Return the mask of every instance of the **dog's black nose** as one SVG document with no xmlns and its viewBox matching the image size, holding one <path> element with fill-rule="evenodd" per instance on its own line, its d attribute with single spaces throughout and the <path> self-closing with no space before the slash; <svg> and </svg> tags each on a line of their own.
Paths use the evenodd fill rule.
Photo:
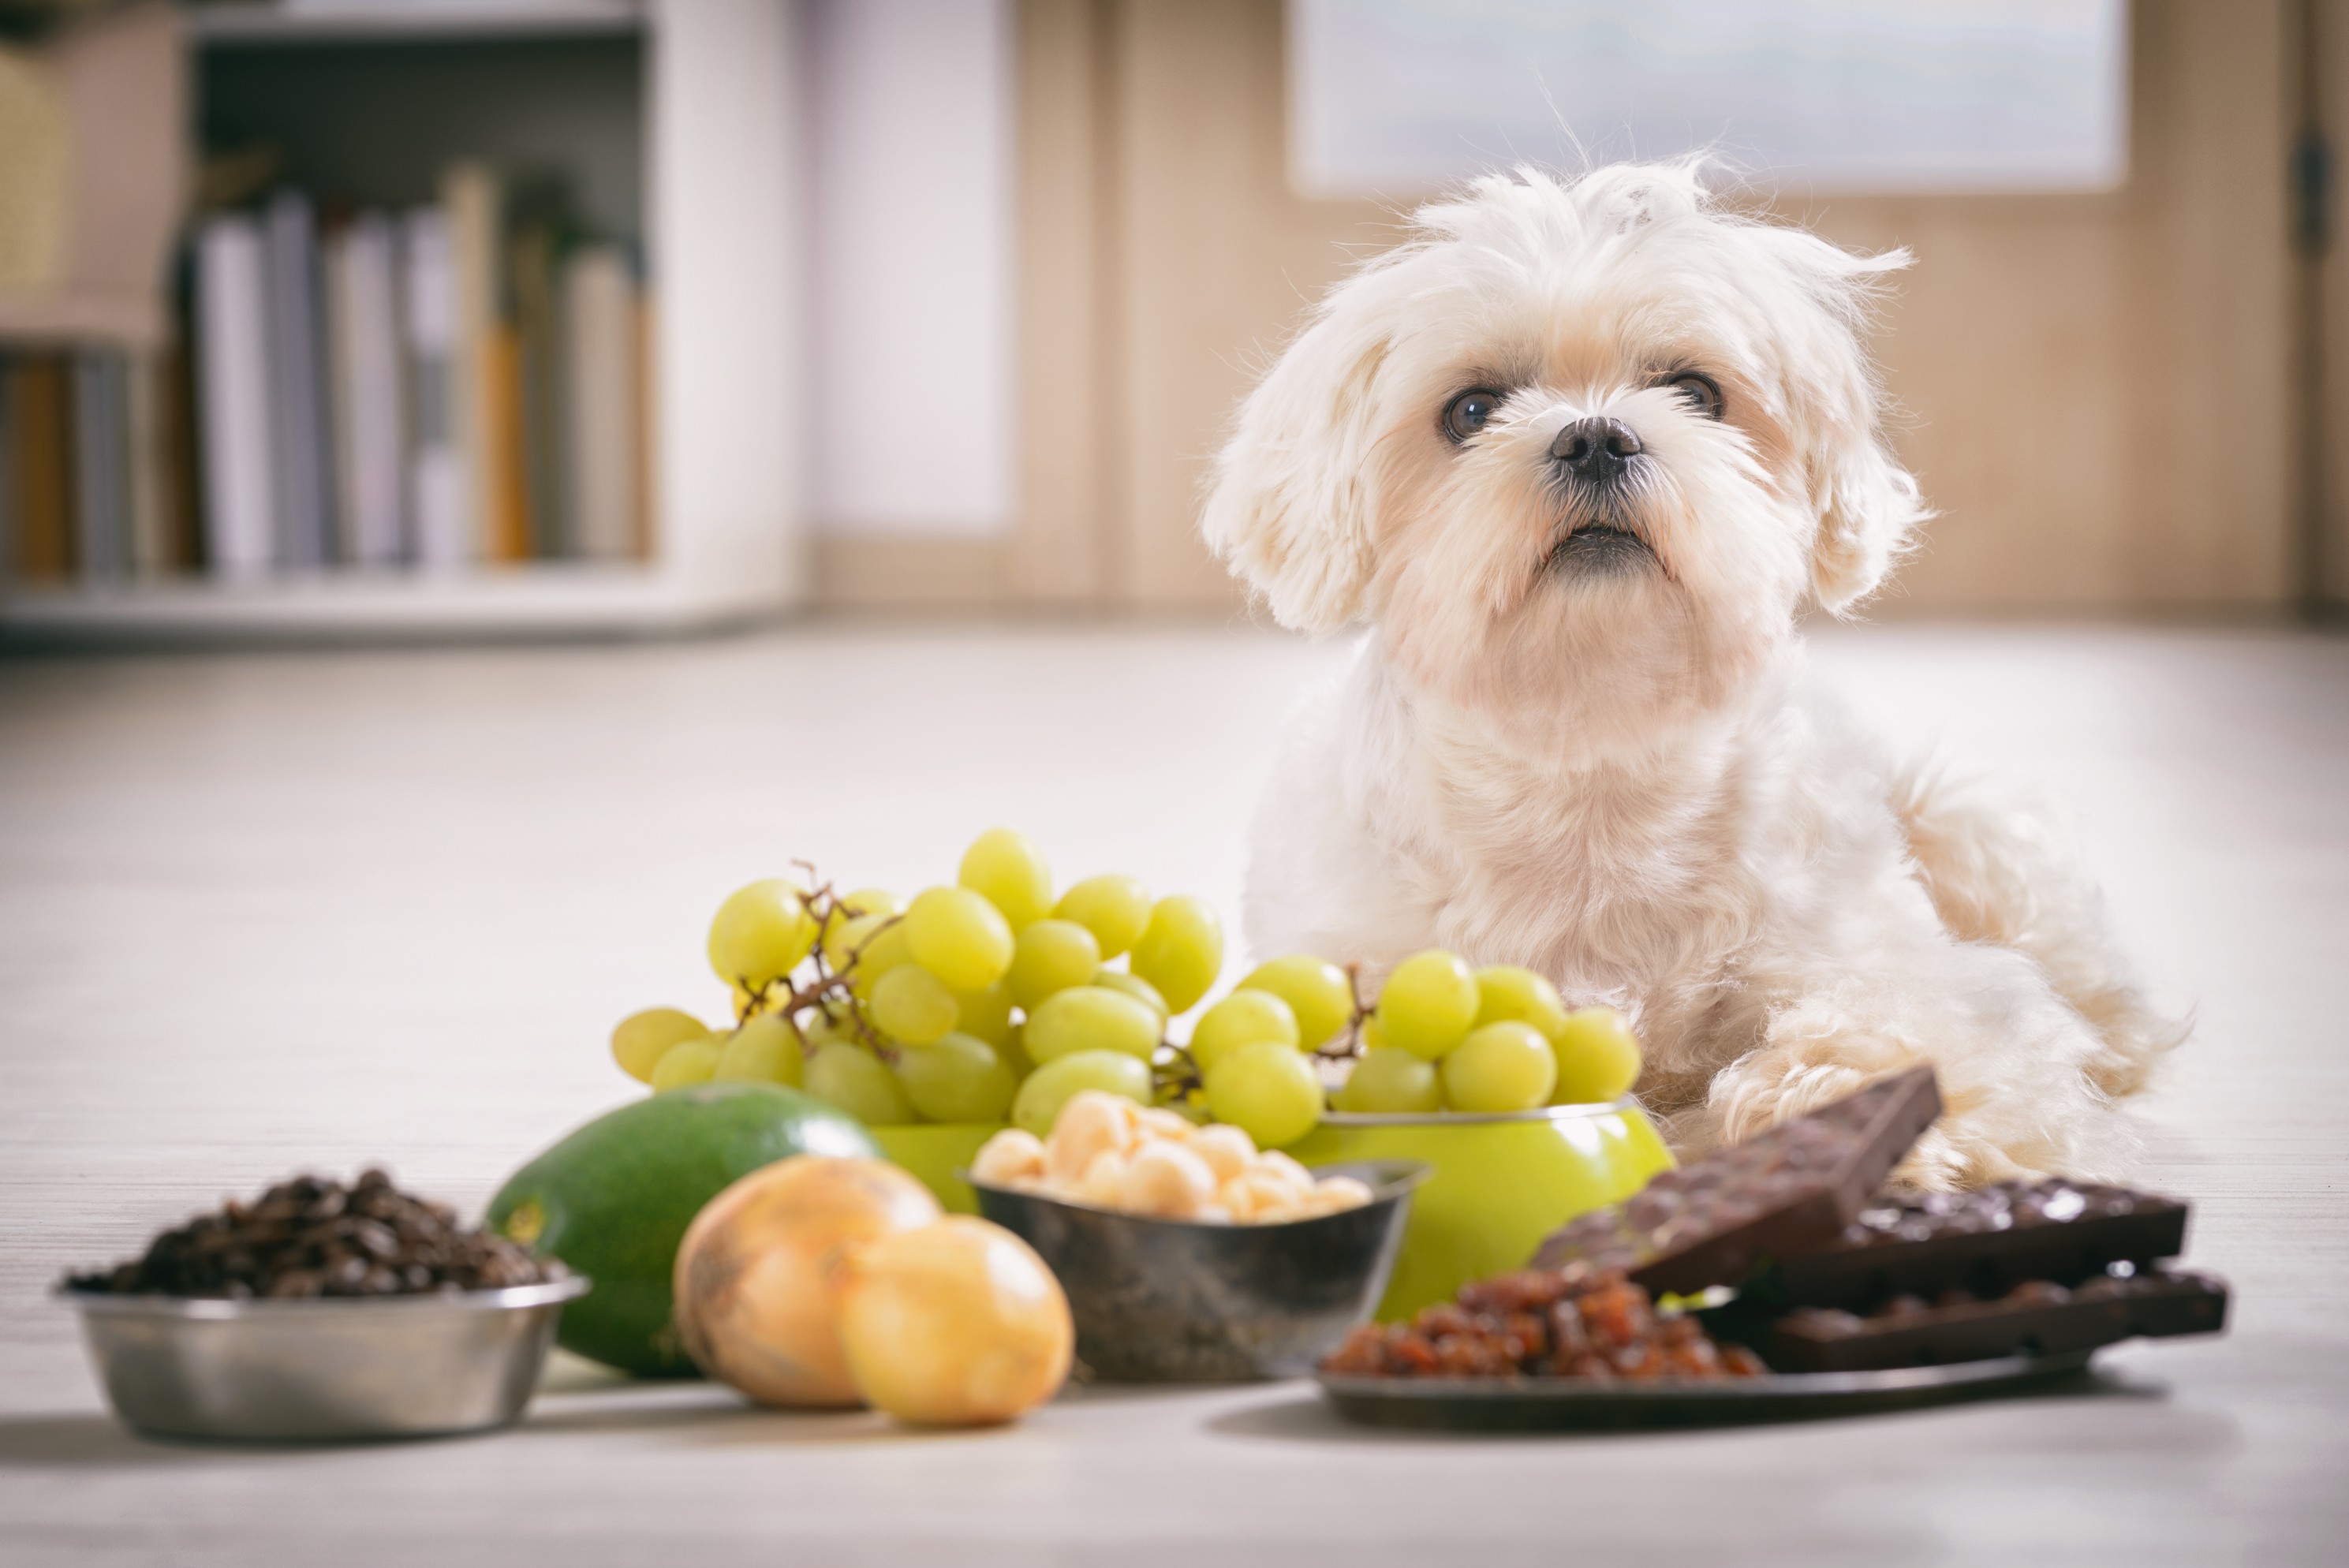
<svg viewBox="0 0 2349 1568">
<path fill-rule="evenodd" d="M 1593 417 L 1569 423 L 1560 430 L 1551 444 L 1550 454 L 1578 479 L 1603 485 L 1620 479 L 1630 459 L 1644 449 L 1638 435 L 1626 424 L 1616 418 Z"/>
</svg>

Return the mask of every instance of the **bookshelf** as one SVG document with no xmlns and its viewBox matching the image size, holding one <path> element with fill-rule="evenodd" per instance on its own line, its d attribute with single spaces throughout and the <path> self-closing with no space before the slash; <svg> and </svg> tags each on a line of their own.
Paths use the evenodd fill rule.
<svg viewBox="0 0 2349 1568">
<path fill-rule="evenodd" d="M 764 0 L 416 0 L 407 5 L 313 1 L 188 7 L 174 14 L 193 107 L 185 130 L 191 154 L 245 113 L 279 133 L 290 178 L 339 196 L 393 204 L 430 198 L 418 181 L 446 154 L 574 162 L 584 208 L 639 251 L 647 284 L 641 336 L 645 546 L 635 560 L 538 559 L 386 567 L 325 566 L 231 576 L 206 572 L 39 583 L 0 577 L 0 643 L 371 641 L 661 634 L 772 616 L 805 603 L 811 578 L 798 438 L 801 213 L 797 183 L 801 106 L 788 8 Z M 148 345 L 153 333 L 144 317 L 120 331 L 43 324 L 16 331 L 0 312 L 0 353 L 13 346 Z"/>
</svg>

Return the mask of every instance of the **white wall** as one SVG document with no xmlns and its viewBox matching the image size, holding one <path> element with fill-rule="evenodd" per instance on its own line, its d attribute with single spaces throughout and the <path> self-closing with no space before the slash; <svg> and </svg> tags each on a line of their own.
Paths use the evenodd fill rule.
<svg viewBox="0 0 2349 1568">
<path fill-rule="evenodd" d="M 991 535 L 1008 528 L 1014 506 L 1012 0 L 812 0 L 808 10 L 812 90 L 812 357 L 809 387 L 812 514 L 826 533 Z"/>
</svg>

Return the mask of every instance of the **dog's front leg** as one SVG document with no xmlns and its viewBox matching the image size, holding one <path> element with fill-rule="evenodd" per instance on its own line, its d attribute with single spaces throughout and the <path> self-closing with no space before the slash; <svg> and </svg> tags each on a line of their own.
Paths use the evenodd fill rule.
<svg viewBox="0 0 2349 1568">
<path fill-rule="evenodd" d="M 1762 1043 L 1715 1075 L 1695 1131 L 1708 1142 L 1734 1141 L 1848 1094 L 1864 1084 L 1924 1061 L 1936 1066 L 1945 1111 L 1894 1172 L 1896 1181 L 1927 1190 L 1971 1189 L 2001 1180 L 2062 1174 L 2087 1177 L 2116 1174 L 2126 1143 L 2106 1102 L 2083 1069 L 2098 1047 L 2093 1032 L 2023 959 L 1991 950 L 1964 947 L 1948 962 L 1820 985 L 1772 1010 Z"/>
</svg>

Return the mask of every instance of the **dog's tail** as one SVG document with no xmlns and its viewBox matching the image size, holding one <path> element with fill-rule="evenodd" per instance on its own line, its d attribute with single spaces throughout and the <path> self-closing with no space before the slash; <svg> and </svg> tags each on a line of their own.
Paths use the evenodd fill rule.
<svg viewBox="0 0 2349 1568">
<path fill-rule="evenodd" d="M 2109 938 L 2099 890 L 2066 843 L 2042 815 L 1997 799 L 1978 781 L 1954 779 L 1936 767 L 1922 763 L 1896 776 L 1891 799 L 1920 875 L 1943 923 L 1959 940 L 1996 944 L 2021 951 L 2037 961 L 2055 988 L 2100 1036 L 2104 1048 L 2086 1067 L 2095 1087 L 2116 1099 L 2143 1088 L 2157 1060 L 2188 1037 L 2193 1020 L 2167 1016 L 2147 1000 Z"/>
</svg>

